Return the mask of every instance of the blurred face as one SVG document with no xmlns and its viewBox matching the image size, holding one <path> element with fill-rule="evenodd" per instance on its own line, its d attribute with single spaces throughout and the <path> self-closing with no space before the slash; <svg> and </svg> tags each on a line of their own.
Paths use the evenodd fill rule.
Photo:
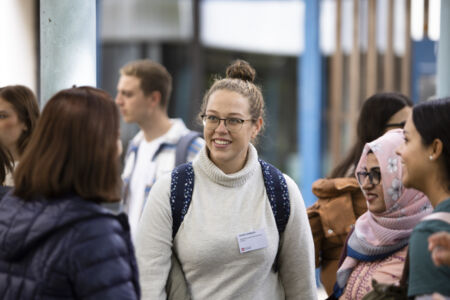
<svg viewBox="0 0 450 300">
<path fill-rule="evenodd" d="M 22 133 L 26 128 L 25 124 L 19 120 L 18 116 L 14 109 L 12 104 L 1 98 L 0 99 L 0 141 L 14 156 L 17 149 L 17 144 L 18 140 Z"/>
<path fill-rule="evenodd" d="M 404 168 L 402 179 L 403 185 L 408 188 L 414 188 L 421 191 L 424 191 L 425 179 L 430 172 L 429 155 L 430 151 L 422 143 L 421 137 L 414 124 L 411 115 L 407 120 L 404 131 L 405 139 L 405 143 L 398 148 L 395 152 L 401 157 Z"/>
<path fill-rule="evenodd" d="M 119 80 L 117 88 L 117 95 L 115 100 L 119 108 L 121 114 L 125 122 L 130 123 L 141 123 L 145 121 L 148 117 L 148 97 L 145 96 L 140 86 L 140 79 L 134 76 L 122 75 Z"/>
<path fill-rule="evenodd" d="M 260 120 L 243 122 L 239 130 L 228 130 L 225 125 L 224 120 L 220 121 L 216 128 L 213 126 L 205 126 L 204 131 L 204 135 L 210 158 L 221 170 L 228 174 L 237 172 L 245 166 L 249 144 L 252 138 L 256 137 L 261 128 L 262 122 L 261 117 Z M 218 90 L 211 95 L 206 109 L 205 114 L 210 117 L 247 120 L 251 119 L 249 108 L 249 101 L 238 93 L 226 90 Z"/>
<path fill-rule="evenodd" d="M 384 200 L 384 196 L 383 187 L 380 174 L 379 179 L 379 183 L 377 178 L 373 179 L 376 176 L 372 176 L 372 181 L 371 183 L 370 176 L 366 176 L 362 181 L 361 186 L 365 195 L 369 211 L 375 214 L 380 214 L 386 211 L 386 206 Z M 363 171 L 369 173 L 371 172 L 380 173 L 380 168 L 379 163 L 376 157 L 372 152 L 367 155 L 367 160 L 366 167 Z"/>
<path fill-rule="evenodd" d="M 411 107 L 405 106 L 404 108 L 400 110 L 391 117 L 387 122 L 385 132 L 392 129 L 396 129 L 398 128 L 403 129 L 405 123 L 409 116 L 411 115 L 412 109 Z"/>
</svg>

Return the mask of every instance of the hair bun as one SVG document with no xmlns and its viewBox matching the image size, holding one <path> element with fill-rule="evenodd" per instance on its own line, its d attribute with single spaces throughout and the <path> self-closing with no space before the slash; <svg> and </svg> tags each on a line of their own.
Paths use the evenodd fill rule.
<svg viewBox="0 0 450 300">
<path fill-rule="evenodd" d="M 256 72 L 252 66 L 247 62 L 243 60 L 235 60 L 226 70 L 226 76 L 227 78 L 236 79 L 240 79 L 246 81 L 253 82 L 255 78 L 256 74 Z"/>
</svg>

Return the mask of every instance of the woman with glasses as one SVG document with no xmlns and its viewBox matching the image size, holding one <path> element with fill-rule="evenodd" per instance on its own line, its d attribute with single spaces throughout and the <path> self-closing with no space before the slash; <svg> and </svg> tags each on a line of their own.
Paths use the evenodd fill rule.
<svg viewBox="0 0 450 300">
<path fill-rule="evenodd" d="M 415 227 L 411 236 L 409 252 L 410 258 L 410 266 L 408 292 L 408 296 L 417 299 L 430 299 L 430 294 L 439 293 L 450 299 L 450 266 L 436 265 L 432 261 L 441 250 L 433 237 L 436 232 L 450 233 L 450 97 L 418 104 L 413 109 L 412 115 L 407 120 L 404 131 L 405 143 L 398 149 L 405 171 L 402 178 L 403 183 L 406 187 L 418 189 L 428 196 L 434 209 L 432 214 Z"/>
<path fill-rule="evenodd" d="M 171 263 L 171 256 L 176 256 L 179 262 L 186 293 L 185 298 L 202 299 L 316 299 L 313 258 L 313 242 L 302 197 L 298 188 L 292 179 L 282 174 L 266 183 L 268 164 L 259 160 L 257 151 L 252 144 L 263 127 L 264 103 L 260 88 L 253 83 L 255 71 L 247 62 L 239 60 L 227 68 L 227 78 L 216 80 L 204 96 L 201 112 L 206 144 L 192 164 L 191 176 L 186 185 L 193 181 L 192 188 L 185 192 L 193 198 L 182 207 L 186 212 L 177 232 L 171 206 L 175 201 L 173 194 L 179 187 L 173 184 L 181 173 L 176 169 L 173 174 L 157 181 L 150 193 L 148 203 L 144 210 L 136 240 L 136 248 L 141 278 L 143 299 L 166 299 L 166 285 Z M 273 207 L 271 195 L 277 191 L 269 189 L 276 182 L 285 182 L 280 188 L 286 191 L 283 197 L 285 207 Z M 282 211 L 287 212 L 284 231 L 279 234 L 279 216 Z"/>
<path fill-rule="evenodd" d="M 365 100 L 361 108 L 357 124 L 355 142 L 346 156 L 331 172 L 329 177 L 317 180 L 312 187 L 313 193 L 318 197 L 318 201 L 308 209 L 308 215 L 314 239 L 315 249 L 316 267 L 321 269 L 321 280 L 328 294 L 332 293 L 338 267 L 339 259 L 346 237 L 354 225 L 357 218 L 367 211 L 366 202 L 354 174 L 365 144 L 378 138 L 390 129 L 403 128 L 404 123 L 411 112 L 412 103 L 410 99 L 404 95 L 397 93 L 377 93 Z"/>
<path fill-rule="evenodd" d="M 431 206 L 425 195 L 416 190 L 403 187 L 402 182 L 403 169 L 400 157 L 394 152 L 403 142 L 403 134 L 399 128 L 388 132 L 377 140 L 366 144 L 356 170 L 356 176 L 367 203 L 368 211 L 358 218 L 344 248 L 343 257 L 345 257 L 337 272 L 337 278 L 332 299 L 362 299 L 372 288 L 372 280 L 387 284 L 398 284 L 402 274 L 407 252 L 409 237 L 414 227 L 420 220 L 431 212 Z"/>
</svg>

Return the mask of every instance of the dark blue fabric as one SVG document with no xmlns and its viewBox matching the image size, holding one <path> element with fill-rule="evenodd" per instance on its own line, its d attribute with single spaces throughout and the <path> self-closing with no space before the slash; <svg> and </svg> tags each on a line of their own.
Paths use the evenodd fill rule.
<svg viewBox="0 0 450 300">
<path fill-rule="evenodd" d="M 278 231 L 280 235 L 284 232 L 286 226 L 290 215 L 290 209 L 289 194 L 286 181 L 281 171 L 272 165 L 260 159 L 259 160 L 262 169 L 264 182 L 273 213 L 275 218 Z"/>
<path fill-rule="evenodd" d="M 172 228 L 172 238 L 174 238 L 180 226 L 183 221 L 189 207 L 192 197 L 193 190 L 194 184 L 194 173 L 192 165 L 192 161 L 178 166 L 172 171 L 171 176 L 171 183 L 170 200 L 173 223 Z"/>
<path fill-rule="evenodd" d="M 40 198 L 24 201 L 8 193 L 0 202 L 0 299 L 140 299 L 140 294 L 137 267 L 126 214 L 114 215 L 99 205 L 76 196 L 68 196 L 50 200 Z"/>
<path fill-rule="evenodd" d="M 348 245 L 347 248 L 347 256 L 354 258 L 360 261 L 372 262 L 374 261 L 381 260 L 385 258 L 390 256 L 396 252 L 400 250 L 400 249 L 393 250 L 393 251 L 381 254 L 375 255 L 366 255 L 359 252 L 355 250 Z M 404 247 L 406 246 L 401 246 Z"/>
<path fill-rule="evenodd" d="M 0 186 L 0 199 L 4 197 L 11 189 L 12 191 L 12 187 L 10 186 Z"/>
</svg>

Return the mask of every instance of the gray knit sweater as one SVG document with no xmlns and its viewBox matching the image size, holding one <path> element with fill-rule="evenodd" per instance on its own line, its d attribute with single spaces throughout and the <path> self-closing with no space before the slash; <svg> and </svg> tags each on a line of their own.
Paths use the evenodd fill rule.
<svg viewBox="0 0 450 300">
<path fill-rule="evenodd" d="M 151 191 L 139 225 L 136 240 L 136 248 L 143 299 L 166 299 L 165 287 L 171 264 L 171 256 L 173 250 L 179 259 L 184 273 L 191 299 L 317 299 L 314 274 L 314 250 L 311 232 L 303 200 L 298 187 L 292 179 L 285 175 L 289 192 L 291 210 L 289 220 L 282 238 L 279 261 L 280 269 L 278 273 L 273 273 L 272 266 L 277 252 L 279 235 L 264 185 L 262 173 L 256 150 L 251 144 L 246 164 L 242 170 L 233 174 L 226 174 L 216 167 L 208 157 L 205 146 L 193 163 L 195 178 L 194 190 L 191 204 L 174 240 L 172 240 L 172 221 L 170 203 L 170 176 L 163 177 L 156 182 Z M 240 254 L 236 235 L 263 228 L 268 241 L 268 247 Z"/>
</svg>

